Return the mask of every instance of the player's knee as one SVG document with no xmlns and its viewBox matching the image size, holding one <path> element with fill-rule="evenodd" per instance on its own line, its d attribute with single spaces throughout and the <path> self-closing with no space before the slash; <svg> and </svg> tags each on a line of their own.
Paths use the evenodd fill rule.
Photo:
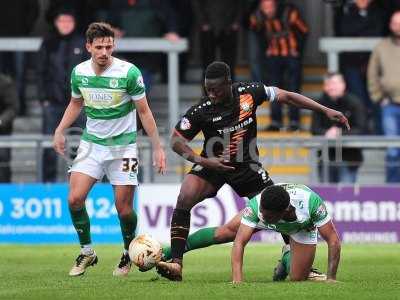
<svg viewBox="0 0 400 300">
<path fill-rule="evenodd" d="M 116 208 L 119 218 L 123 218 L 127 217 L 131 214 L 133 209 L 131 205 L 130 206 L 128 202 L 122 202 L 116 201 Z"/>
<path fill-rule="evenodd" d="M 189 193 L 180 192 L 178 196 L 177 201 L 176 208 L 178 209 L 182 209 L 190 211 L 193 206 L 194 197 L 188 194 Z"/>
<path fill-rule="evenodd" d="M 78 210 L 82 208 L 84 206 L 85 198 L 80 195 L 72 193 L 70 193 L 68 199 L 69 207 L 74 210 Z"/>
<path fill-rule="evenodd" d="M 123 209 L 117 210 L 119 219 L 125 219 L 129 218 L 132 214 L 132 209 L 130 208 L 127 208 Z"/>
</svg>

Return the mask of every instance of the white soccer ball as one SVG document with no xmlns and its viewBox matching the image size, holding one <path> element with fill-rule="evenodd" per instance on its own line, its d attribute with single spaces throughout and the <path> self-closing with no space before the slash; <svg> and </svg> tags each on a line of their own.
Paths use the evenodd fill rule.
<svg viewBox="0 0 400 300">
<path fill-rule="evenodd" d="M 143 271 L 149 270 L 155 266 L 157 262 L 161 260 L 162 249 L 160 243 L 149 235 L 147 234 L 143 234 L 138 236 L 130 243 L 129 248 L 129 256 L 132 262 L 137 266 Z"/>
</svg>

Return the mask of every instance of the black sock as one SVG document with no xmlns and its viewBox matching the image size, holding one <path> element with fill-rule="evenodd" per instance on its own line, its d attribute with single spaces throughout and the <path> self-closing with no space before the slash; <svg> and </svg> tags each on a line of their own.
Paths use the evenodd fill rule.
<svg viewBox="0 0 400 300">
<path fill-rule="evenodd" d="M 290 237 L 288 235 L 284 234 L 281 233 L 282 239 L 283 237 L 284 242 L 286 245 L 290 244 Z"/>
<path fill-rule="evenodd" d="M 189 211 L 182 209 L 175 209 L 172 216 L 171 225 L 171 255 L 172 259 L 178 259 L 182 260 L 185 248 L 186 242 L 190 228 L 190 217 L 191 215 Z"/>
</svg>

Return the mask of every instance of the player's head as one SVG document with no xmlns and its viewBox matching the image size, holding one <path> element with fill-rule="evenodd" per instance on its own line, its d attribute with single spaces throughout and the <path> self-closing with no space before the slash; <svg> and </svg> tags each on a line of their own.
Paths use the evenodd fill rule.
<svg viewBox="0 0 400 300">
<path fill-rule="evenodd" d="M 231 97 L 232 94 L 231 89 L 231 75 L 230 68 L 225 62 L 215 61 L 207 66 L 205 73 L 205 90 L 207 94 L 211 101 L 216 102 L 220 102 L 226 99 Z"/>
<path fill-rule="evenodd" d="M 91 55 L 94 62 L 100 66 L 107 66 L 111 61 L 111 56 L 114 49 L 114 32 L 112 28 L 109 24 L 101 22 L 96 22 L 90 24 L 86 32 L 86 47 L 88 51 Z"/>
<path fill-rule="evenodd" d="M 281 220 L 284 214 L 288 211 L 290 203 L 290 198 L 288 193 L 282 186 L 278 185 L 274 185 L 266 188 L 264 190 L 261 194 L 260 207 L 260 211 L 265 221 L 272 224 L 276 223 Z"/>
</svg>

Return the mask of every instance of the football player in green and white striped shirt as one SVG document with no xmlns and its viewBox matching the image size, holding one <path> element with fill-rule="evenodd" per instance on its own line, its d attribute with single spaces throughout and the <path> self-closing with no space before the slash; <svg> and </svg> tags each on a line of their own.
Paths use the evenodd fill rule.
<svg viewBox="0 0 400 300">
<path fill-rule="evenodd" d="M 244 249 L 254 232 L 265 229 L 273 230 L 290 236 L 290 249 L 284 249 L 281 262 L 275 270 L 274 276 L 280 276 L 282 280 L 289 274 L 291 281 L 300 281 L 307 280 L 314 260 L 316 248 L 318 231 L 328 245 L 328 260 L 327 281 L 335 281 L 340 258 L 340 241 L 334 226 L 321 197 L 305 185 L 297 184 L 278 184 L 266 188 L 263 192 L 250 200 L 242 214 L 241 222 L 233 244 L 231 260 L 233 283 L 239 283 L 244 279 L 242 270 Z"/>
<path fill-rule="evenodd" d="M 69 275 L 74 276 L 82 275 L 88 266 L 96 264 L 98 259 L 91 245 L 90 228 L 89 218 L 85 206 L 86 197 L 95 182 L 99 180 L 106 174 L 114 189 L 115 204 L 120 222 L 122 235 L 124 242 L 124 250 L 120 261 L 113 274 L 117 276 L 127 275 L 131 267 L 128 251 L 129 244 L 134 237 L 137 223 L 137 217 L 133 207 L 134 190 L 137 185 L 137 176 L 138 166 L 136 140 L 136 112 L 138 113 L 144 128 L 151 140 L 154 151 L 153 156 L 154 164 L 160 173 L 164 173 L 166 166 L 164 150 L 161 145 L 155 121 L 147 103 L 142 75 L 135 65 L 112 56 L 114 48 L 114 32 L 110 25 L 103 23 L 91 23 L 86 33 L 86 47 L 91 55 L 91 59 L 83 62 L 74 68 L 71 75 L 71 100 L 54 135 L 54 148 L 59 154 L 64 155 L 65 143 L 64 130 L 71 126 L 83 108 L 87 117 L 87 122 L 76 157 L 71 168 L 70 189 L 68 198 L 71 217 L 79 238 L 81 250 Z"/>
</svg>

